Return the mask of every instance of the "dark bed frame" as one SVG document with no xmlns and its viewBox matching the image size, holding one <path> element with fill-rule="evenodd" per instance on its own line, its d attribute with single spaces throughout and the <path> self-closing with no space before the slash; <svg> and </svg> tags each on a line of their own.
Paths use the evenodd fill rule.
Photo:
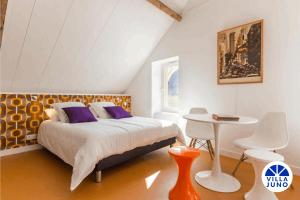
<svg viewBox="0 0 300 200">
<path fill-rule="evenodd" d="M 157 142 L 153 144 L 135 148 L 135 149 L 129 151 L 123 152 L 125 153 L 113 155 L 103 159 L 98 162 L 95 167 L 95 178 L 96 182 L 101 182 L 101 171 L 106 169 L 120 164 L 130 160 L 134 158 L 148 153 L 159 149 L 170 145 L 171 147 L 176 141 L 176 139 L 177 138 L 173 137 L 168 139 Z"/>
</svg>

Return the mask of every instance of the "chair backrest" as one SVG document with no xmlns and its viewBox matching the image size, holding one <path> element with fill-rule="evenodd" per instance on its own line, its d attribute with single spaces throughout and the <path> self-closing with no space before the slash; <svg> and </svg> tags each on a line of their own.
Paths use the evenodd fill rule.
<svg viewBox="0 0 300 200">
<path fill-rule="evenodd" d="M 191 138 L 207 140 L 210 140 L 214 138 L 214 132 L 213 125 L 209 123 L 200 122 L 190 121 L 192 120 L 187 120 L 186 129 L 186 135 Z M 208 113 L 206 109 L 205 108 L 201 108 L 195 107 L 190 109 L 189 114 L 206 114 Z"/>
<path fill-rule="evenodd" d="M 282 112 L 269 112 L 264 115 L 261 120 L 258 126 L 258 127 L 254 133 L 251 137 L 256 141 L 257 141 L 257 145 L 262 147 L 265 148 L 276 150 L 277 149 L 281 149 L 287 146 L 289 141 L 289 136 L 287 128 L 287 124 L 286 113 Z"/>
</svg>

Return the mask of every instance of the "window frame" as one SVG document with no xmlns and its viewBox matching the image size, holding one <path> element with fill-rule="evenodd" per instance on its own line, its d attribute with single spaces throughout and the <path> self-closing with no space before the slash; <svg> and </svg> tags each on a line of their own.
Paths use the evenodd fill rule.
<svg viewBox="0 0 300 200">
<path fill-rule="evenodd" d="M 168 104 L 168 92 L 169 94 L 168 86 L 168 82 L 170 77 L 171 79 L 172 74 L 178 70 L 179 73 L 179 64 L 178 60 L 174 60 L 172 61 L 164 64 L 162 71 L 163 69 L 162 76 L 162 93 L 161 98 L 162 105 L 161 103 L 162 109 L 160 109 L 164 112 L 167 112 L 178 113 L 179 107 L 178 109 L 178 104 L 177 107 L 170 107 Z"/>
</svg>

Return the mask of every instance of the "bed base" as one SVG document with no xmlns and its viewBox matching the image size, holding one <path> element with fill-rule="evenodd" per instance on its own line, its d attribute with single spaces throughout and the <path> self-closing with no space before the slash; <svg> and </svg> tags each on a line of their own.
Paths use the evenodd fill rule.
<svg viewBox="0 0 300 200">
<path fill-rule="evenodd" d="M 135 149 L 129 151 L 123 152 L 125 153 L 113 155 L 103 159 L 98 162 L 95 167 L 95 180 L 97 183 L 101 182 L 102 170 L 115 166 L 130 160 L 134 158 L 151 152 L 164 147 L 168 146 L 172 147 L 175 142 L 176 142 L 176 138 L 172 136 L 172 138 L 167 139 L 153 144 L 135 148 Z"/>
</svg>

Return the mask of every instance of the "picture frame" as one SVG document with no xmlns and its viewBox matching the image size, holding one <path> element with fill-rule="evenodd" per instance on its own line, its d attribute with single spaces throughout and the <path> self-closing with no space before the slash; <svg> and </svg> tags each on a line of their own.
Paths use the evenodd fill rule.
<svg viewBox="0 0 300 200">
<path fill-rule="evenodd" d="M 231 84 L 254 83 L 263 83 L 263 19 L 259 20 L 248 23 L 224 30 L 217 33 L 217 78 L 218 84 Z"/>
</svg>

